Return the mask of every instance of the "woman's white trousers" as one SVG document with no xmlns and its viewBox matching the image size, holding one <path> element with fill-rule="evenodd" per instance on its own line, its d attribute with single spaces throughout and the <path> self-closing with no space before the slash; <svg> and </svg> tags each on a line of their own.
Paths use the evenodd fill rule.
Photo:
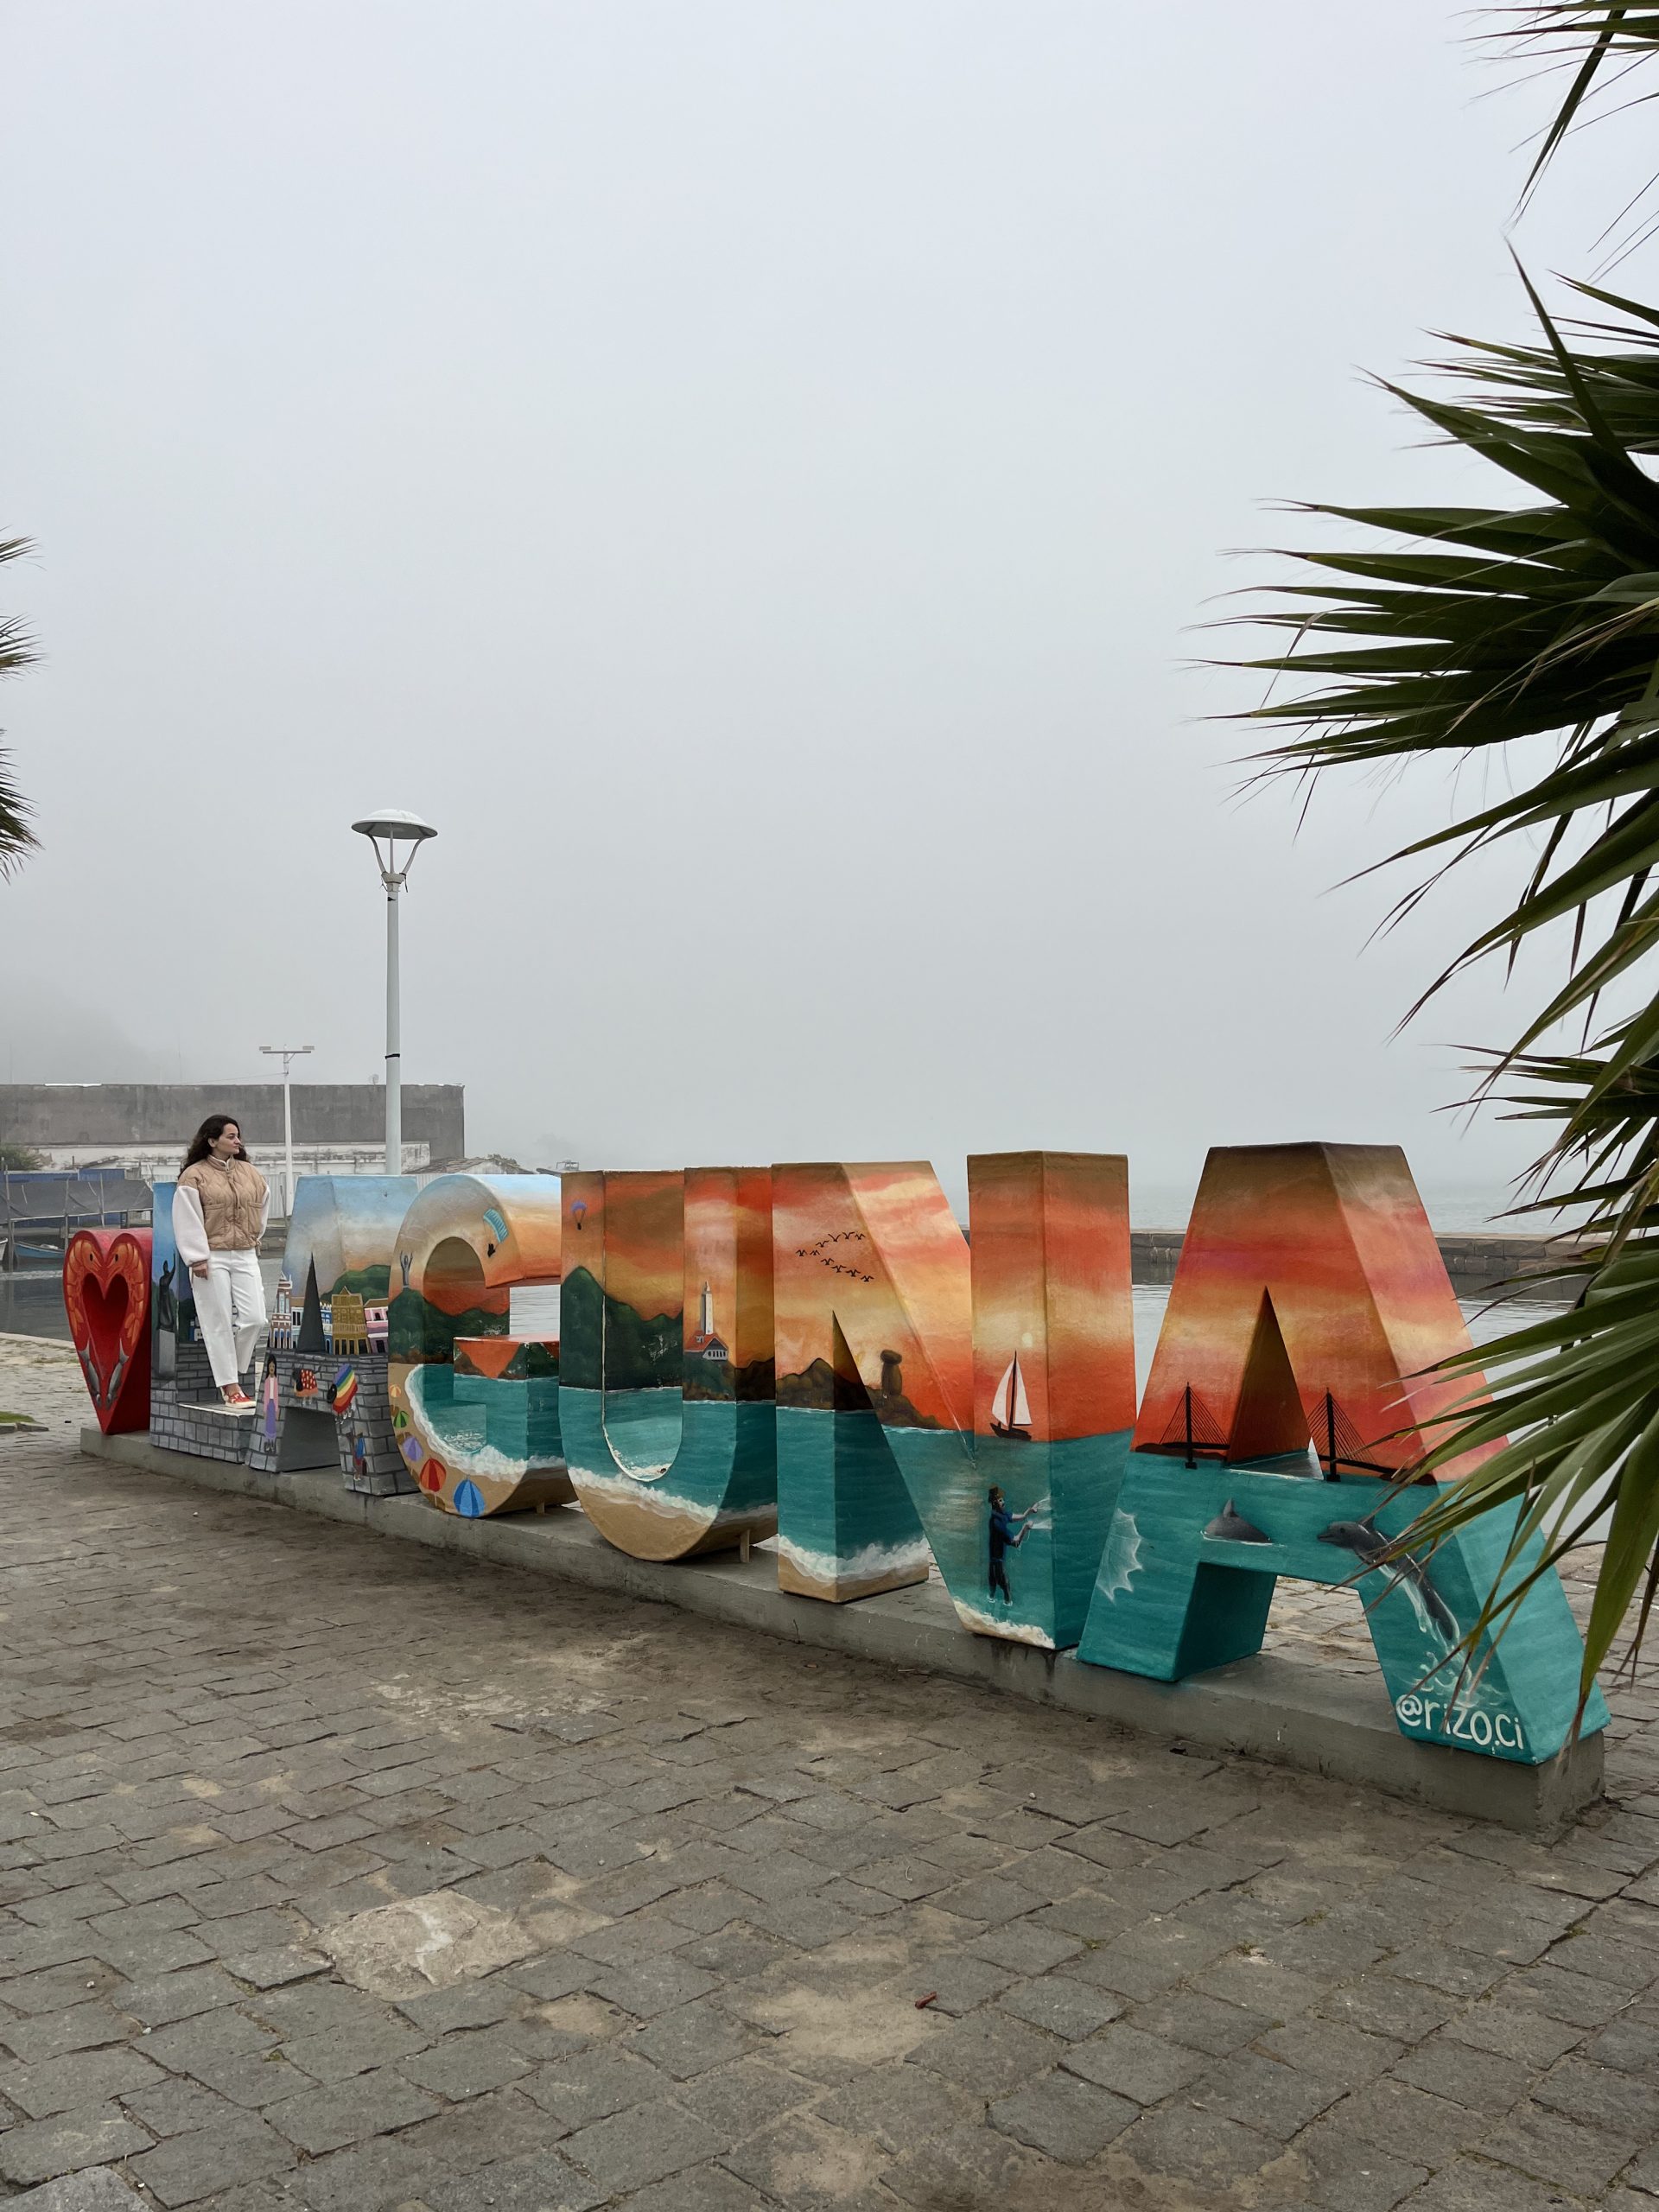
<svg viewBox="0 0 1659 2212">
<path fill-rule="evenodd" d="M 236 1383 L 250 1367 L 258 1332 L 266 1318 L 264 1287 L 256 1250 L 212 1251 L 206 1276 L 191 1274 L 198 1323 L 217 1385 Z"/>
</svg>

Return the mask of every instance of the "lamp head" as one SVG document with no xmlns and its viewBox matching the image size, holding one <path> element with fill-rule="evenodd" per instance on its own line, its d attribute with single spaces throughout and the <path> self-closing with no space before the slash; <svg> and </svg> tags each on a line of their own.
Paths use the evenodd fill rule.
<svg viewBox="0 0 1659 2212">
<path fill-rule="evenodd" d="M 371 839 L 384 881 L 389 889 L 402 883 L 418 844 L 436 836 L 436 830 L 420 817 L 406 810 L 386 808 L 353 823 L 353 830 Z M 400 842 L 407 847 L 401 868 L 397 865 L 396 849 Z"/>
</svg>

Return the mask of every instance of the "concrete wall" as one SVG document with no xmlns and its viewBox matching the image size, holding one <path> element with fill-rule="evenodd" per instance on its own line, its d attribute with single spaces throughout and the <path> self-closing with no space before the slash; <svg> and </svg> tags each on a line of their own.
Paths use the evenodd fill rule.
<svg viewBox="0 0 1659 2212">
<path fill-rule="evenodd" d="M 236 1114 L 251 1149 L 280 1146 L 283 1131 L 281 1083 L 234 1081 L 213 1085 L 123 1084 L 93 1085 L 0 1084 L 0 1141 L 44 1148 L 73 1148 L 83 1155 L 151 1141 L 181 1149 L 201 1122 L 214 1111 Z M 379 1085 L 296 1084 L 292 1087 L 295 1140 L 306 1145 L 372 1143 L 385 1129 L 385 1092 Z M 463 1085 L 406 1084 L 402 1090 L 404 1139 L 428 1143 L 431 1160 L 448 1160 L 466 1155 Z"/>
<path fill-rule="evenodd" d="M 1463 1300 L 1484 1297 L 1521 1275 L 1538 1276 L 1516 1294 L 1550 1302 L 1572 1301 L 1583 1286 L 1581 1277 L 1563 1281 L 1540 1273 L 1571 1256 L 1574 1243 L 1569 1238 L 1550 1243 L 1541 1238 L 1493 1233 L 1473 1235 L 1447 1233 L 1436 1238 L 1455 1293 Z M 1182 1231 L 1137 1230 L 1132 1233 L 1132 1276 L 1136 1284 L 1165 1284 L 1173 1281 L 1184 1241 Z"/>
</svg>

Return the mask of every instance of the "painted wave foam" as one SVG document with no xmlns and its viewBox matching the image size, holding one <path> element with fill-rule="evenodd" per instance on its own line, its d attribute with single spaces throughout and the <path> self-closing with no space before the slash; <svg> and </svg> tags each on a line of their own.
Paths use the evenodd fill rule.
<svg viewBox="0 0 1659 2212">
<path fill-rule="evenodd" d="M 988 1612 L 953 1596 L 952 1601 L 960 1620 L 974 1632 L 999 1640 L 1012 1641 L 1046 1649 L 1055 1649 L 1052 1639 L 1041 1627 L 1021 1621 L 1010 1614 Z"/>
<path fill-rule="evenodd" d="M 831 1586 L 839 1581 L 872 1581 L 902 1574 L 913 1578 L 918 1570 L 930 1571 L 933 1554 L 925 1541 L 887 1546 L 871 1544 L 849 1554 L 840 1556 L 797 1544 L 780 1532 L 777 1538 L 778 1552 L 802 1578 L 820 1585 Z"/>
<path fill-rule="evenodd" d="M 716 1526 L 707 1508 L 677 1492 L 666 1491 L 656 1484 L 611 1469 L 599 1470 L 569 1459 L 568 1464 L 570 1478 L 582 1491 L 590 1490 L 602 1498 L 648 1511 L 665 1520 L 687 1518 Z M 741 1520 L 749 1516 L 740 1515 L 728 1517 Z"/>
</svg>

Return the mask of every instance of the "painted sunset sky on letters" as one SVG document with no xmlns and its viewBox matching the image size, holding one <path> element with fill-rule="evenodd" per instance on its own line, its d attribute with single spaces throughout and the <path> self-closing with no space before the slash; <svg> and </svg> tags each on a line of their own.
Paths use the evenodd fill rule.
<svg viewBox="0 0 1659 2212">
<path fill-rule="evenodd" d="M 976 1432 L 986 1435 L 995 1426 L 996 1394 L 1016 1357 L 1031 1417 L 1028 1433 L 1033 1440 L 1062 1440 L 1132 1428 L 1135 1406 L 1128 1164 L 1122 1155 L 1028 1153 L 977 1156 L 969 1159 Z"/>
<path fill-rule="evenodd" d="M 893 1401 L 890 1354 L 899 1357 L 905 1413 L 890 1414 L 930 1427 L 972 1429 L 971 1275 L 967 1243 L 931 1168 L 925 1161 L 852 1166 L 821 1163 L 781 1165 L 772 1168 L 775 1338 L 779 1402 L 830 1402 L 827 1377 L 835 1360 L 833 1318 L 838 1319 L 868 1395 Z"/>
<path fill-rule="evenodd" d="M 1217 1443 L 1233 1434 L 1240 1421 L 1243 1379 L 1255 1347 L 1264 1392 L 1279 1378 L 1278 1413 L 1256 1411 L 1249 1456 L 1300 1448 L 1295 1409 L 1270 1332 L 1276 1321 L 1302 1410 L 1316 1431 L 1327 1391 L 1367 1462 L 1390 1471 L 1414 1465 L 1433 1439 L 1408 1432 L 1480 1385 L 1476 1376 L 1449 1382 L 1420 1372 L 1471 1341 L 1404 1155 L 1396 1147 L 1305 1144 L 1212 1149 L 1205 1166 L 1135 1431 L 1136 1449 L 1167 1448 L 1183 1420 L 1183 1393 L 1192 1389 L 1200 1434 Z"/>
</svg>

